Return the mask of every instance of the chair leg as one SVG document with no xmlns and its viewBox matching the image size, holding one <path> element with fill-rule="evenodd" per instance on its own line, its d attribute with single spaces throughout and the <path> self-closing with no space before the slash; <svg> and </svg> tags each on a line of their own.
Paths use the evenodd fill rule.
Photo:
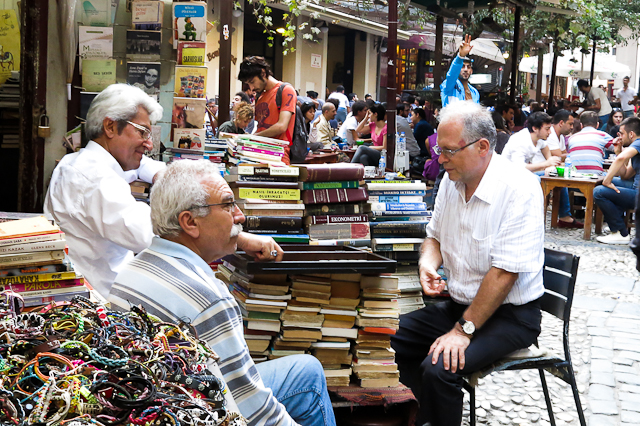
<svg viewBox="0 0 640 426">
<path fill-rule="evenodd" d="M 475 396 L 475 387 L 471 386 L 469 390 L 470 400 L 470 426 L 476 426 L 476 417 Z"/>
<path fill-rule="evenodd" d="M 575 378 L 575 375 L 571 364 L 566 368 L 568 379 L 569 377 L 571 387 L 573 394 L 580 423 L 581 426 L 586 426 L 586 423 L 579 395 Z"/>
<path fill-rule="evenodd" d="M 555 420 L 552 407 L 549 393 L 544 373 L 544 369 L 539 369 L 539 371 L 541 382 L 549 416 L 551 426 L 556 426 Z"/>
</svg>

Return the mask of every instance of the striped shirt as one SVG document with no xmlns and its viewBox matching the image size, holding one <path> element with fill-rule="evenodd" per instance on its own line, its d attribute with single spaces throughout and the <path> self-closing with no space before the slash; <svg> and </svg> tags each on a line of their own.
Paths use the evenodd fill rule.
<svg viewBox="0 0 640 426">
<path fill-rule="evenodd" d="M 602 175 L 603 171 L 604 150 L 613 151 L 612 137 L 608 133 L 597 130 L 593 127 L 585 127 L 579 132 L 570 137 L 567 144 L 567 151 L 570 155 L 572 165 L 581 173 L 592 173 Z"/>
<path fill-rule="evenodd" d="M 494 153 L 478 187 L 468 202 L 465 202 L 465 184 L 450 180 L 447 173 L 443 179 L 437 197 L 433 216 L 427 228 L 427 237 L 436 239 L 439 243 L 450 296 L 455 302 L 468 305 L 472 303 L 485 276 L 492 267 L 519 274 L 504 303 L 522 305 L 537 299 L 543 295 L 544 230 L 543 199 L 541 188 L 536 176 L 520 165 L 512 162 L 500 155 Z"/>
<path fill-rule="evenodd" d="M 250 356 L 243 334 L 243 321 L 238 305 L 224 284 L 217 279 L 207 263 L 187 247 L 158 237 L 154 237 L 151 246 L 140 253 L 118 273 L 108 298 L 114 309 L 128 310 L 131 305 L 142 304 L 148 312 L 166 321 L 175 323 L 188 320 L 195 328 L 200 339 L 205 340 L 220 358 L 219 363 L 221 371 L 241 414 L 248 420 L 249 425 L 287 426 L 296 424 L 286 411 L 285 407 L 277 401 L 271 390 L 265 386 Z"/>
</svg>

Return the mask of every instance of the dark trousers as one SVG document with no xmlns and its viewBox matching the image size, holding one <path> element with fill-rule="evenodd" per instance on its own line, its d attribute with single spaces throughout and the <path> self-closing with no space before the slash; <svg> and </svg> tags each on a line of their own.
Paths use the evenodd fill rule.
<svg viewBox="0 0 640 426">
<path fill-rule="evenodd" d="M 421 405 L 416 424 L 421 425 L 428 422 L 433 426 L 460 426 L 462 419 L 463 393 L 462 386 L 463 376 L 487 367 L 495 361 L 516 350 L 527 347 L 534 343 L 540 332 L 541 315 L 538 301 L 519 306 L 508 304 L 502 305 L 486 323 L 474 335 L 465 353 L 465 368 L 454 373 L 444 369 L 441 355 L 436 364 L 432 366 L 432 357 L 428 354 L 430 346 L 437 338 L 451 330 L 468 306 L 448 301 L 428 306 L 400 317 L 400 328 L 391 341 L 399 368 L 401 382 L 411 389 Z"/>
</svg>

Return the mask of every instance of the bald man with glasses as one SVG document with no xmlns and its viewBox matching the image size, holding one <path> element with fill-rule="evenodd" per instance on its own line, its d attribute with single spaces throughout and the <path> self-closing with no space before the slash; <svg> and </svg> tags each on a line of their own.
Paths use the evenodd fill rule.
<svg viewBox="0 0 640 426">
<path fill-rule="evenodd" d="M 524 168 L 494 153 L 497 137 L 492 118 L 484 108 L 471 101 L 459 101 L 441 110 L 437 144 L 434 148 L 446 172 L 438 194 L 432 219 L 427 228 L 427 237 L 422 245 L 419 270 L 422 289 L 427 296 L 437 296 L 446 287 L 437 271 L 442 264 L 447 277 L 447 284 L 450 300 L 401 316 L 399 332 L 391 338 L 400 372 L 400 380 L 412 389 L 420 404 L 417 425 L 457 426 L 461 424 L 463 400 L 462 386 L 463 376 L 479 370 L 510 353 L 533 344 L 540 331 L 539 300 L 544 291 L 542 280 L 544 229 L 541 188 L 535 176 Z"/>
</svg>

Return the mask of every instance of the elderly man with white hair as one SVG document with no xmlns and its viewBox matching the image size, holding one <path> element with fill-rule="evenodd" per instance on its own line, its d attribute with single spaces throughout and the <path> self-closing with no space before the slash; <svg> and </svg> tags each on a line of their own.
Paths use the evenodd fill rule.
<svg viewBox="0 0 640 426">
<path fill-rule="evenodd" d="M 497 136 L 491 116 L 482 106 L 470 101 L 459 101 L 441 110 L 437 144 L 434 148 L 446 172 L 437 196 L 433 216 L 427 228 L 427 237 L 422 245 L 419 266 L 421 284 L 425 294 L 432 296 L 439 294 L 445 285 L 437 271 L 442 264 L 446 273 L 450 300 L 401 316 L 399 333 L 392 337 L 392 347 L 396 349 L 401 381 L 412 389 L 420 404 L 417 423 L 444 426 L 460 426 L 463 406 L 462 377 L 485 367 L 513 351 L 530 346 L 539 335 L 541 315 L 538 301 L 544 292 L 542 277 L 544 230 L 541 187 L 533 174 L 494 152 Z"/>
<path fill-rule="evenodd" d="M 220 358 L 219 365 L 226 382 L 241 413 L 248 421 L 249 425 L 291 425 L 334 426 L 335 421 L 322 367 L 318 360 L 309 355 L 290 356 L 254 365 L 243 336 L 243 322 L 239 307 L 225 285 L 217 279 L 207 263 L 235 252 L 245 217 L 235 203 L 234 194 L 212 163 L 205 160 L 175 162 L 162 172 L 151 191 L 151 219 L 155 236 L 150 246 L 125 265 L 117 276 L 109 296 L 112 307 L 128 310 L 131 304 L 144 306 L 148 312 L 159 317 L 162 321 L 175 322 L 186 321 L 194 327 L 199 338 L 207 342 Z"/>
<path fill-rule="evenodd" d="M 131 194 L 129 183 L 137 179 L 152 183 L 158 172 L 165 169 L 165 164 L 146 157 L 145 152 L 152 149 L 151 126 L 161 118 L 163 109 L 159 104 L 140 89 L 126 84 L 115 84 L 108 87 L 95 97 L 88 111 L 85 130 L 89 143 L 78 152 L 65 156 L 54 170 L 44 204 L 44 211 L 52 215 L 66 235 L 69 248 L 69 256 L 77 268 L 99 293 L 106 296 L 121 266 L 133 258 L 133 253 L 141 251 L 150 245 L 153 237 L 149 206 L 145 203 L 136 201 Z M 282 253 L 279 247 L 271 238 L 257 237 L 242 233 L 238 242 L 243 249 L 261 259 L 274 258 L 272 252 Z"/>
</svg>

